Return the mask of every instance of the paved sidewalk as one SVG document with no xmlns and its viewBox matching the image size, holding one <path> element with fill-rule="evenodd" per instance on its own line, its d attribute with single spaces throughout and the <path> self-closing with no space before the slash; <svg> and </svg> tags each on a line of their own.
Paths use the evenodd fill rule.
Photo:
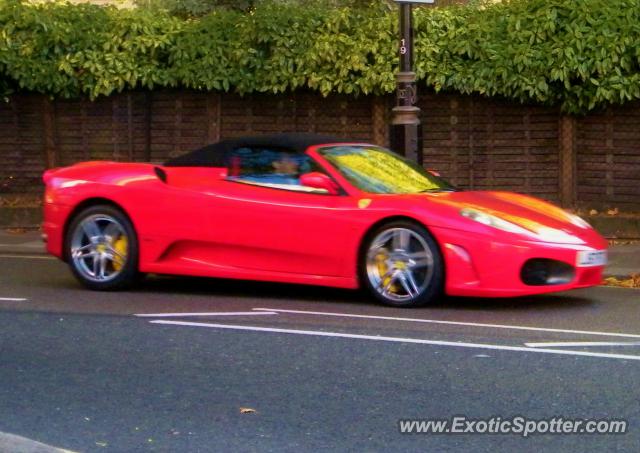
<svg viewBox="0 0 640 453">
<path fill-rule="evenodd" d="M 627 277 L 633 274 L 640 274 L 640 244 L 627 244 L 610 246 L 609 251 L 609 264 L 605 272 L 606 276 L 623 277 Z M 41 237 L 41 232 L 37 231 L 29 231 L 22 233 L 10 233 L 0 229 L 0 254 L 19 254 L 23 255 L 34 254 L 45 254 L 45 249 Z"/>
<path fill-rule="evenodd" d="M 45 247 L 41 235 L 43 234 L 39 231 L 27 231 L 23 233 L 11 233 L 4 230 L 0 230 L 0 254 L 45 254 Z"/>
<path fill-rule="evenodd" d="M 640 244 L 628 244 L 626 245 L 618 245 L 610 246 L 609 251 L 609 263 L 605 272 L 606 276 L 625 277 L 635 274 L 640 274 Z"/>
</svg>

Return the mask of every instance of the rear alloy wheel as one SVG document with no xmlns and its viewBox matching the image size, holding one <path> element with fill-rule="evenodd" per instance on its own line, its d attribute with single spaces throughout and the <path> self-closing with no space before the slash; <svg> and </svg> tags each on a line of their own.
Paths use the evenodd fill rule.
<svg viewBox="0 0 640 453">
<path fill-rule="evenodd" d="M 87 287 L 97 290 L 108 290 L 119 289 L 129 286 L 134 282 L 137 275 L 138 255 L 138 248 L 137 239 L 132 225 L 128 218 L 120 211 L 113 207 L 105 205 L 89 207 L 77 215 L 69 226 L 66 241 L 66 254 L 69 265 L 76 278 Z"/>
<path fill-rule="evenodd" d="M 442 293 L 443 281 L 443 263 L 437 244 L 425 228 L 408 221 L 397 221 L 382 226 L 371 234 L 361 257 L 360 278 L 370 292 L 379 300 L 388 305 L 403 307 L 413 307 L 422 306 L 433 301 Z"/>
</svg>

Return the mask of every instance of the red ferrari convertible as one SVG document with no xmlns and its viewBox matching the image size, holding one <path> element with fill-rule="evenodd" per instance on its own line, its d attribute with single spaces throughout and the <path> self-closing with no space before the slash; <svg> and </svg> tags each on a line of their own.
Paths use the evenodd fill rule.
<svg viewBox="0 0 640 453">
<path fill-rule="evenodd" d="M 141 273 L 173 274 L 285 282 L 352 288 L 364 287 L 381 302 L 397 306 L 420 306 L 435 300 L 441 294 L 490 297 L 527 295 L 599 285 L 606 260 L 606 241 L 582 219 L 544 201 L 529 196 L 505 192 L 460 190 L 393 152 L 374 145 L 312 135 L 293 134 L 222 141 L 160 164 L 140 163 L 89 162 L 47 171 L 43 226 L 49 252 L 67 262 L 74 275 L 89 288 L 99 290 L 119 289 L 132 284 Z"/>
</svg>

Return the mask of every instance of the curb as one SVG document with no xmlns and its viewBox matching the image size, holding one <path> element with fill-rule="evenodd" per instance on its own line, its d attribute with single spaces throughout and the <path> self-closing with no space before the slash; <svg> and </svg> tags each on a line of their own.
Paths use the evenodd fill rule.
<svg viewBox="0 0 640 453">
<path fill-rule="evenodd" d="M 593 216 L 591 217 L 585 217 L 585 220 L 604 236 L 609 239 L 636 239 L 640 238 L 640 217 L 610 216 L 611 217 L 597 216 Z"/>
<path fill-rule="evenodd" d="M 30 207 L 26 208 L 14 207 L 0 207 L 0 228 L 28 228 L 30 229 L 39 227 L 42 221 L 42 207 Z"/>
</svg>

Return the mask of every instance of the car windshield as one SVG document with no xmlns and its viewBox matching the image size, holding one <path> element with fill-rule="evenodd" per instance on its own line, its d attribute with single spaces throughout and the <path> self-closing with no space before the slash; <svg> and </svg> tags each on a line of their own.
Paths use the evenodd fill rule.
<svg viewBox="0 0 640 453">
<path fill-rule="evenodd" d="M 359 189 L 369 193 L 392 194 L 415 193 L 451 191 L 456 190 L 453 186 L 441 178 L 431 174 L 418 165 L 393 152 L 378 147 L 362 145 L 357 146 L 350 145 L 323 148 L 318 152 L 339 171 L 348 181 Z"/>
</svg>

